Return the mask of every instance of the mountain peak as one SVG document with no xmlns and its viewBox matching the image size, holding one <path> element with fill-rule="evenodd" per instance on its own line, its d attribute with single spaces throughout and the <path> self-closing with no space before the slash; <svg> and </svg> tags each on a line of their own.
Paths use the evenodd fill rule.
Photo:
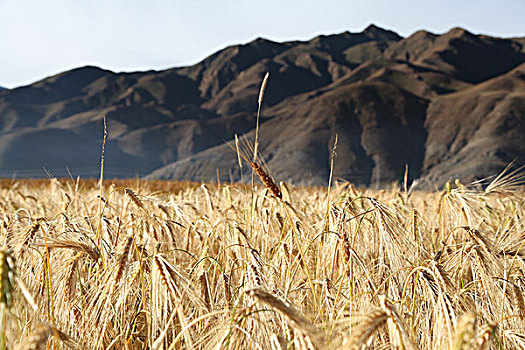
<svg viewBox="0 0 525 350">
<path fill-rule="evenodd" d="M 383 28 L 379 27 L 372 23 L 365 28 L 363 32 L 368 33 L 366 32 L 371 32 L 386 31 Z"/>
<path fill-rule="evenodd" d="M 475 35 L 463 28 L 459 27 L 455 27 L 451 29 L 446 33 L 443 35 L 448 36 L 458 37 L 465 36 L 475 36 Z"/>
<path fill-rule="evenodd" d="M 254 47 L 266 46 L 271 45 L 269 46 L 281 45 L 283 44 L 263 37 L 258 37 L 253 40 L 245 44 L 244 46 L 256 46 Z"/>
<path fill-rule="evenodd" d="M 86 65 L 84 66 L 76 67 L 64 72 L 62 72 L 44 79 L 41 81 L 54 81 L 65 77 L 69 78 L 74 77 L 75 79 L 83 77 L 87 77 L 98 76 L 109 73 L 110 74 L 115 74 L 114 72 L 92 65 Z"/>
<path fill-rule="evenodd" d="M 74 68 L 68 71 L 68 72 L 73 73 L 115 73 L 111 71 L 94 65 L 84 65 L 86 66 L 82 66 Z"/>
<path fill-rule="evenodd" d="M 365 28 L 362 33 L 367 35 L 375 39 L 386 40 L 400 40 L 403 38 L 402 37 L 398 35 L 398 34 L 392 31 L 379 27 L 372 23 Z"/>
</svg>

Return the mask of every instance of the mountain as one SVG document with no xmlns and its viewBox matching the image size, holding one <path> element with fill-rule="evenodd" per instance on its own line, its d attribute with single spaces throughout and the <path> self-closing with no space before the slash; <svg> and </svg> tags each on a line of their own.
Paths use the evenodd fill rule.
<svg viewBox="0 0 525 350">
<path fill-rule="evenodd" d="M 227 47 L 192 66 L 132 73 L 117 73 L 90 66 L 71 70 L 27 86 L 0 92 L 0 176 L 44 176 L 44 168 L 56 176 L 79 175 L 96 176 L 99 171 L 104 115 L 107 122 L 108 135 L 105 156 L 105 174 L 110 177 L 146 176 L 150 178 L 203 180 L 240 180 L 242 176 L 236 153 L 228 143 L 236 134 L 254 140 L 257 102 L 262 77 L 268 70 L 270 78 L 264 99 L 259 132 L 261 153 L 275 178 L 299 183 L 325 184 L 330 172 L 330 157 L 336 134 L 338 139 L 333 176 L 364 185 L 383 185 L 401 179 L 408 164 L 410 178 L 418 178 L 432 186 L 456 178 L 468 181 L 494 174 L 515 158 L 518 164 L 525 164 L 525 38 L 504 39 L 472 34 L 458 27 L 440 36 L 421 30 L 404 39 L 393 32 L 371 25 L 362 32 L 319 36 L 308 41 L 276 42 L 260 38 L 246 44 Z"/>
<path fill-rule="evenodd" d="M 479 174 L 489 175 L 497 172 L 510 161 L 515 158 L 522 164 L 525 153 L 525 62 L 507 73 L 466 89 L 434 99 L 427 110 L 426 127 L 428 134 L 426 142 L 426 155 L 422 170 L 434 182 L 440 183 L 453 176 L 472 179 L 472 175 Z"/>
</svg>

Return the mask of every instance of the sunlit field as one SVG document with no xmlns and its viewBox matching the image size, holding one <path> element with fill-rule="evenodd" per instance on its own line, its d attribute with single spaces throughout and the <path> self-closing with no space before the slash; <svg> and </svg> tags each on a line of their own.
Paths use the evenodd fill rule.
<svg viewBox="0 0 525 350">
<path fill-rule="evenodd" d="M 136 180 L 113 182 L 62 180 L 4 181 L 1 185 L 0 207 L 2 212 L 1 242 L 1 348 L 40 349 L 373 349 L 513 349 L 525 347 L 523 190 L 517 185 L 519 179 L 502 176 L 487 187 L 447 184 L 443 190 L 432 192 L 411 191 L 401 186 L 381 191 L 356 188 L 350 183 L 333 183 L 331 188 L 308 188 L 272 183 L 248 185 L 182 183 Z"/>
</svg>

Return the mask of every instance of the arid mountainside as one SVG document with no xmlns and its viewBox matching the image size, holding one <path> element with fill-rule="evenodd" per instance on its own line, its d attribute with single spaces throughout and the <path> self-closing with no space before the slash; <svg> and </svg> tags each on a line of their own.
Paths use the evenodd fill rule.
<svg viewBox="0 0 525 350">
<path fill-rule="evenodd" d="M 336 134 L 338 139 L 333 176 L 364 185 L 385 184 L 402 179 L 407 164 L 411 178 L 420 178 L 425 184 L 436 185 L 457 178 L 467 181 L 492 175 L 514 159 L 518 165 L 525 163 L 525 38 L 503 39 L 473 34 L 457 27 L 442 35 L 419 31 L 406 38 L 372 25 L 362 32 L 317 37 L 311 40 L 279 43 L 263 39 L 225 48 L 193 66 L 134 73 L 116 73 L 95 67 L 83 67 L 54 76 L 25 87 L 0 91 L 0 176 L 45 176 L 45 169 L 55 176 L 77 175 L 96 176 L 99 171 L 104 115 L 107 121 L 108 139 L 106 146 L 105 175 L 112 177 L 146 176 L 150 178 L 213 180 L 219 175 L 223 181 L 241 180 L 241 173 L 235 152 L 227 143 L 237 134 L 252 138 L 255 132 L 257 101 L 262 78 L 268 70 L 270 78 L 264 99 L 260 125 L 260 150 L 272 173 L 278 180 L 290 180 L 296 183 L 325 184 L 330 172 L 330 157 Z"/>
</svg>

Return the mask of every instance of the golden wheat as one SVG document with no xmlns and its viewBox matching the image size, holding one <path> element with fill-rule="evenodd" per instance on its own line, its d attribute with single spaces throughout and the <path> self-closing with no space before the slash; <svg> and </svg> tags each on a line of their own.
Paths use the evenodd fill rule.
<svg viewBox="0 0 525 350">
<path fill-rule="evenodd" d="M 394 186 L 391 190 L 375 191 L 337 182 L 331 190 L 286 186 L 286 195 L 279 199 L 277 184 L 262 180 L 264 186 L 178 184 L 140 181 L 106 184 L 100 209 L 100 188 L 93 182 L 63 180 L 4 182 L 0 188 L 0 205 L 4 222 L 0 240 L 10 244 L 0 251 L 0 301 L 2 330 L 0 348 L 36 348 L 143 349 L 147 348 L 208 349 L 350 349 L 373 348 L 436 349 L 522 348 L 525 342 L 523 282 L 525 269 L 523 192 L 511 181 L 512 191 L 506 190 L 501 180 L 487 192 L 460 183 L 436 192 L 407 192 Z M 279 200 L 267 200 L 269 192 Z"/>
</svg>

